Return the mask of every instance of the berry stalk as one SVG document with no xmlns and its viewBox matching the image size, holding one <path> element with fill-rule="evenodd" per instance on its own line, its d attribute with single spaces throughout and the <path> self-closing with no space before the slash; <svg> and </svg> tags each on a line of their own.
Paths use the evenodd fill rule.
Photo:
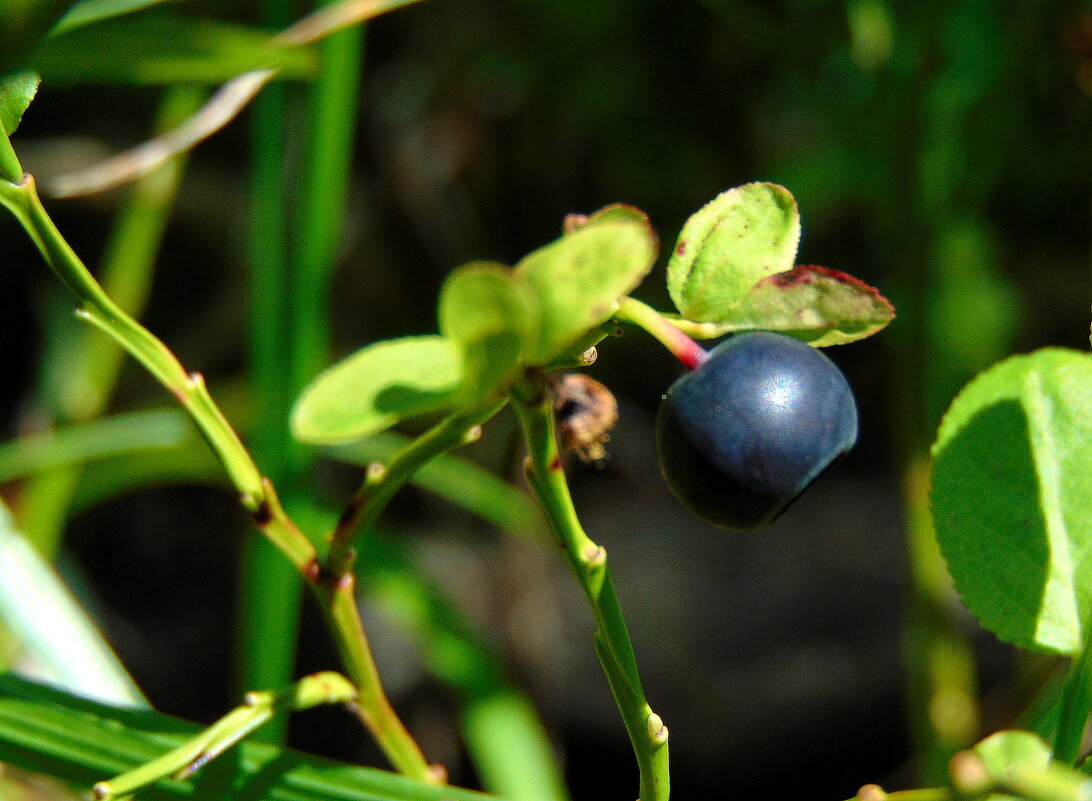
<svg viewBox="0 0 1092 801">
<path fill-rule="evenodd" d="M 678 328 L 667 318 L 646 304 L 628 296 L 622 299 L 615 315 L 615 319 L 632 323 L 644 329 L 661 343 L 688 369 L 693 370 L 701 366 L 708 358 L 708 352 L 692 338 Z"/>
</svg>

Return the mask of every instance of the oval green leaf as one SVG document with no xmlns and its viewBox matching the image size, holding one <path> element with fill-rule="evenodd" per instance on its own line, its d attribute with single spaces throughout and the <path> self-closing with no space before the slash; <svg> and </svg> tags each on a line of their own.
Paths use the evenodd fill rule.
<svg viewBox="0 0 1092 801">
<path fill-rule="evenodd" d="M 1001 362 L 978 376 L 958 395 L 942 421 L 933 449 L 932 512 L 938 540 L 960 595 L 972 613 L 999 638 L 1028 649 L 1076 655 L 1086 639 L 1092 608 L 1092 439 L 1092 355 L 1066 349 L 1047 349 Z"/>
<path fill-rule="evenodd" d="M 386 429 L 405 418 L 447 409 L 453 406 L 462 377 L 462 359 L 459 347 L 444 337 L 432 335 L 387 340 L 365 347 L 322 372 L 302 393 L 291 414 L 291 427 L 296 440 L 314 444 L 336 444 L 362 438 Z"/>
<path fill-rule="evenodd" d="M 307 77 L 315 67 L 310 50 L 283 46 L 265 32 L 217 21 L 138 15 L 115 19 L 106 23 L 76 28 L 45 41 L 31 56 L 31 65 L 46 80 L 56 84 L 72 84 L 84 82 L 152 84 L 192 83 L 219 83 L 255 69 L 274 68 L 281 70 L 283 77 Z"/>
<path fill-rule="evenodd" d="M 795 200 L 786 188 L 770 183 L 751 183 L 724 192 L 690 217 L 684 226 L 668 263 L 668 289 L 673 301 L 683 317 L 702 322 L 721 322 L 725 313 L 763 278 L 790 270 L 793 266 L 800 238 L 800 220 Z"/>
<path fill-rule="evenodd" d="M 440 332 L 462 347 L 464 362 L 463 383 L 458 396 L 461 405 L 476 405 L 505 390 L 516 377 L 522 356 L 538 339 L 539 312 L 534 294 L 529 285 L 503 264 L 476 262 L 461 266 L 449 276 L 441 289 L 438 313 Z"/>
<path fill-rule="evenodd" d="M 563 353 L 567 348 L 594 328 L 609 319 L 614 312 L 620 299 L 634 289 L 650 270 L 657 254 L 657 241 L 646 215 L 633 207 L 617 205 L 603 209 L 587 218 L 570 217 L 566 224 L 567 232 L 560 238 L 526 256 L 515 268 L 516 273 L 534 289 L 541 312 L 541 334 L 525 360 L 530 365 L 543 365 Z"/>
<path fill-rule="evenodd" d="M 1042 770 L 1049 765 L 1051 758 L 1051 747 L 1041 738 L 1032 732 L 1020 730 L 1006 730 L 997 732 L 978 743 L 973 750 L 983 761 L 990 775 L 996 780 L 1003 780 L 1011 767 L 1018 765 L 1032 766 Z"/>
<path fill-rule="evenodd" d="M 0 124 L 8 135 L 13 134 L 18 127 L 25 112 L 35 96 L 41 79 L 35 72 L 24 71 L 8 75 L 0 81 Z"/>
<path fill-rule="evenodd" d="M 845 344 L 865 338 L 883 329 L 895 316 L 894 307 L 876 289 L 850 275 L 818 266 L 799 266 L 789 271 L 764 278 L 724 313 L 720 322 L 706 323 L 690 320 L 675 320 L 677 326 L 689 335 L 699 338 L 711 338 L 746 330 L 771 330 L 795 337 L 817 348 Z"/>
</svg>

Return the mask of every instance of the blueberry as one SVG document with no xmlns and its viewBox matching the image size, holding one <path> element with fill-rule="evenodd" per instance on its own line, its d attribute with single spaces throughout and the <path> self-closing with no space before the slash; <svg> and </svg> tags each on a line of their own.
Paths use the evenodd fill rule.
<svg viewBox="0 0 1092 801">
<path fill-rule="evenodd" d="M 661 404 L 657 418 L 657 444 L 661 470 L 672 491 L 693 514 L 717 526 L 734 529 L 754 529 L 770 523 L 835 460 L 855 444 L 858 429 L 856 405 L 846 378 L 826 355 L 798 340 L 777 333 L 757 332 L 734 336 L 712 349 L 707 360 L 673 384 Z"/>
</svg>

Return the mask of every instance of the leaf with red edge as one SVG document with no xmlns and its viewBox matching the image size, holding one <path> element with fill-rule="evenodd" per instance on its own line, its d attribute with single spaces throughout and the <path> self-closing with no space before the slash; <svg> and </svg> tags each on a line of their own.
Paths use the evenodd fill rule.
<svg viewBox="0 0 1092 801">
<path fill-rule="evenodd" d="M 875 288 L 848 274 L 822 267 L 802 266 L 761 279 L 745 294 L 721 313 L 717 323 L 703 323 L 681 319 L 673 321 L 687 333 L 698 338 L 710 338 L 744 330 L 773 330 L 798 338 L 816 347 L 844 344 L 868 337 L 884 328 L 895 316 L 894 307 Z"/>
<path fill-rule="evenodd" d="M 617 204 L 601 209 L 590 216 L 570 215 L 565 219 L 563 236 L 525 256 L 514 268 L 515 279 L 529 285 L 541 314 L 538 341 L 523 354 L 525 365 L 545 365 L 557 358 L 613 315 L 621 298 L 638 286 L 656 260 L 658 245 L 657 239 L 645 213 L 631 206 Z"/>
</svg>

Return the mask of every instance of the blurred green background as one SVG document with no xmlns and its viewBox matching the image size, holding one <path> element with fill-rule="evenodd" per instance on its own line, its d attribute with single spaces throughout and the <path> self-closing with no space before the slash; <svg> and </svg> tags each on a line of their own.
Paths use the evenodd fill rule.
<svg viewBox="0 0 1092 801">
<path fill-rule="evenodd" d="M 725 188 L 758 179 L 783 183 L 799 201 L 804 229 L 799 261 L 844 270 L 882 289 L 900 317 L 874 340 L 830 350 L 859 395 L 861 444 L 765 534 L 729 535 L 688 519 L 660 483 L 650 433 L 656 403 L 680 369 L 656 343 L 634 331 L 604 342 L 591 373 L 617 394 L 622 416 L 603 470 L 572 464 L 569 471 L 585 526 L 609 550 L 652 704 L 670 726 L 676 798 L 715 798 L 762 790 L 842 799 L 868 781 L 914 784 L 914 764 L 929 771 L 921 730 L 922 630 L 971 644 L 973 674 L 962 686 L 982 695 L 981 732 L 1011 723 L 1027 667 L 930 586 L 919 534 L 924 499 L 915 480 L 942 411 L 969 376 L 1006 354 L 1048 345 L 1088 347 L 1092 8 L 1081 2 L 794 0 L 719 2 L 715 0 L 429 0 L 369 24 L 358 88 L 345 84 L 358 106 L 345 204 L 329 291 L 331 333 L 323 364 L 375 339 L 434 331 L 436 291 L 450 269 L 473 258 L 512 262 L 557 235 L 564 215 L 623 201 L 647 210 L 667 249 L 687 216 Z M 199 482 L 118 493 L 106 471 L 87 471 L 83 493 L 109 499 L 72 508 L 59 563 L 83 591 L 128 667 L 157 708 L 206 722 L 236 702 L 240 565 L 247 522 L 230 491 Z M 591 615 L 552 550 L 507 536 L 425 491 L 410 488 L 383 521 L 502 656 L 505 671 L 537 701 L 565 765 L 574 799 L 631 799 L 636 780 L 628 744 L 591 650 Z M 144 320 L 209 386 L 244 430 L 281 432 L 299 377 L 266 378 L 264 402 L 246 384 L 253 210 L 270 190 L 251 170 L 268 129 L 254 119 L 251 111 L 193 152 L 165 233 Z M 47 79 L 13 141 L 27 169 L 44 179 L 144 140 L 154 126 L 162 90 L 145 86 L 51 84 Z M 9 340 L 3 415 L 8 438 L 40 428 L 47 392 L 36 364 L 44 358 L 63 374 L 66 360 L 49 349 L 78 329 L 55 282 L 11 219 L 1 219 L 5 281 L 0 300 Z M 477 781 L 458 743 L 453 692 L 426 671 L 411 639 L 380 604 L 366 618 L 388 688 L 430 757 L 448 764 L 457 783 Z M 48 202 L 63 232 L 89 264 L 98 262 L 120 195 Z M 292 729 L 291 742 L 348 759 L 380 760 L 348 717 L 314 711 Z M 350 494 L 360 474 L 340 464 L 281 456 L 292 483 L 337 504 Z M 467 453 L 486 468 L 516 482 L 515 423 L 502 416 Z M 166 395 L 132 363 L 125 364 L 110 412 L 166 405 Z M 172 3 L 171 13 L 257 24 L 306 9 Z M 281 109 L 287 153 L 317 127 L 301 84 L 285 83 Z M 314 609 L 305 606 L 296 672 L 331 667 L 334 658 Z M 298 157 L 277 155 L 291 206 L 307 193 L 307 174 Z M 661 263 L 637 295 L 668 310 Z M 23 486 L 11 482 L 4 495 L 18 513 Z"/>
</svg>

